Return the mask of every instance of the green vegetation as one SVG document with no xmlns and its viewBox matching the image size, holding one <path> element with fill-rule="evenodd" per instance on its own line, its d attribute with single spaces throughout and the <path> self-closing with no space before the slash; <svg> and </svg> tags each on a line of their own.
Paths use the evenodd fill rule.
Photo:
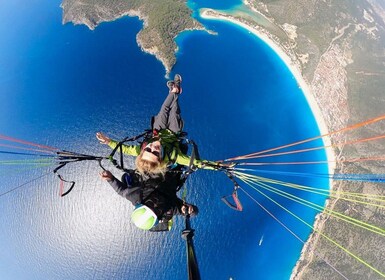
<svg viewBox="0 0 385 280">
<path fill-rule="evenodd" d="M 304 76 L 311 86 L 316 75 L 321 76 L 322 86 L 330 91 L 320 90 L 317 96 L 327 102 L 335 100 L 347 100 L 336 107 L 330 106 L 320 101 L 324 115 L 332 118 L 328 129 L 335 130 L 344 124 L 355 123 L 385 114 L 385 100 L 384 94 L 385 82 L 385 27 L 383 15 L 377 14 L 374 5 L 379 5 L 380 1 L 357 1 L 341 0 L 337 1 L 279 0 L 261 0 L 267 9 L 260 9 L 262 13 L 271 18 L 280 26 L 287 23 L 297 26 L 297 37 L 293 51 L 298 54 L 309 54 L 309 61 L 301 63 Z M 323 261 L 328 260 L 349 279 L 379 279 L 377 275 L 331 245 L 321 237 L 311 248 L 304 252 L 304 258 L 298 265 L 302 275 L 296 279 L 340 279 L 342 278 Z M 323 218 L 327 220 L 322 231 L 375 267 L 384 269 L 384 260 L 382 254 L 385 248 L 383 237 L 363 231 L 323 214 Z M 329 207 L 366 222 L 385 228 L 385 212 L 369 206 L 361 206 L 330 198 Z M 384 140 L 344 148 L 341 155 L 347 158 L 374 156 L 382 156 L 384 152 Z M 385 195 L 383 185 L 371 183 L 357 183 L 335 182 L 332 188 L 344 191 Z M 381 162 L 348 163 L 338 166 L 344 173 L 365 174 L 378 172 L 383 169 Z M 382 134 L 385 130 L 385 124 L 377 124 L 350 134 L 348 139 L 357 139 Z M 330 76 L 328 72 L 336 68 L 340 70 L 333 72 L 337 77 Z M 327 64 L 322 64 L 322 59 L 327 59 Z M 316 250 L 317 256 L 311 253 Z"/>
<path fill-rule="evenodd" d="M 385 8 L 382 0 L 365 0 L 361 1 L 341 0 L 261 0 L 249 2 L 268 19 L 272 19 L 271 25 L 265 24 L 260 26 L 275 37 L 281 46 L 286 46 L 286 51 L 294 53 L 294 57 L 306 57 L 300 63 L 304 77 L 314 92 L 319 101 L 330 131 L 385 114 L 385 16 L 375 12 Z M 146 25 L 138 35 L 138 41 L 143 49 L 156 55 L 163 63 L 168 72 L 175 63 L 175 51 L 177 47 L 174 40 L 179 33 L 187 29 L 199 29 L 203 27 L 191 17 L 191 12 L 182 0 L 63 0 L 63 22 L 85 23 L 92 29 L 100 22 L 113 20 L 127 13 L 139 15 Z M 304 254 L 304 259 L 297 265 L 302 274 L 300 279 L 342 279 L 338 274 L 325 264 L 325 259 L 330 262 L 349 279 L 377 279 L 377 275 L 320 237 Z M 383 253 L 385 249 L 383 237 L 355 228 L 323 213 L 324 227 L 320 229 L 326 235 L 334 239 L 372 265 L 379 268 L 385 267 Z M 385 213 L 367 206 L 352 205 L 342 200 L 331 199 L 328 207 L 385 229 Z M 365 143 L 336 151 L 341 156 L 348 158 L 372 156 L 383 156 L 385 150 L 383 142 Z M 385 190 L 382 185 L 371 183 L 357 183 L 335 182 L 332 188 L 344 191 L 385 195 Z M 383 166 L 377 162 L 352 163 L 340 164 L 337 168 L 344 173 L 362 174 L 382 172 Z M 379 124 L 351 134 L 349 140 L 383 134 L 385 125 Z M 296 26 L 296 38 L 291 40 L 283 30 L 284 23 Z M 257 22 L 249 17 L 240 15 L 245 22 L 253 26 Z M 312 258 L 312 251 L 318 252 Z M 345 141 L 333 138 L 332 141 Z"/>
<path fill-rule="evenodd" d="M 191 17 L 192 12 L 186 5 L 185 1 L 179 0 L 164 0 L 160 1 L 146 0 L 111 0 L 107 1 L 97 0 L 63 0 L 62 6 L 63 8 L 63 23 L 72 22 L 76 24 L 81 23 L 87 24 L 92 29 L 96 27 L 100 22 L 113 20 L 125 14 L 134 15 L 138 15 L 144 22 L 144 28 L 138 35 L 138 43 L 144 50 L 153 54 L 163 63 L 168 72 L 176 62 L 175 53 L 177 47 L 174 40 L 176 36 L 185 30 L 190 29 L 204 29 L 196 20 Z"/>
</svg>

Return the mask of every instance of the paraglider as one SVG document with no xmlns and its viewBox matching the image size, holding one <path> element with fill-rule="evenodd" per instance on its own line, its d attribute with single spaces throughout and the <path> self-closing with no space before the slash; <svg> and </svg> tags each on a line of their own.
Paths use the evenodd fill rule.
<svg viewBox="0 0 385 280">
<path fill-rule="evenodd" d="M 176 194 L 184 182 L 181 180 L 182 172 L 168 172 L 161 174 L 149 176 L 141 173 L 135 170 L 126 170 L 127 172 L 123 174 L 121 181 L 113 176 L 111 172 L 107 171 L 102 171 L 100 175 L 102 179 L 106 180 L 117 193 L 128 200 L 134 205 L 135 209 L 132 214 L 132 221 L 137 227 L 146 230 L 156 231 L 165 230 L 171 230 L 172 218 L 175 215 L 186 215 L 195 216 L 198 212 L 198 207 L 187 203 L 176 196 Z"/>
<path fill-rule="evenodd" d="M 43 166 L 55 166 L 54 171 L 61 181 L 61 196 L 67 196 L 75 186 L 75 181 L 68 180 L 58 173 L 67 164 L 84 161 L 96 161 L 103 170 L 101 177 L 117 184 L 112 186 L 118 193 L 127 198 L 130 191 L 141 189 L 137 182 L 144 182 L 151 185 L 149 189 L 164 190 L 165 186 L 170 187 L 173 202 L 160 211 L 153 205 L 166 205 L 167 195 L 155 202 L 151 191 L 147 198 L 140 197 L 128 199 L 136 206 L 132 214 L 133 222 L 140 228 L 157 230 L 157 225 L 162 225 L 162 229 L 169 230 L 171 218 L 176 213 L 186 215 L 186 229 L 183 235 L 188 244 L 192 266 L 197 267 L 191 239 L 194 233 L 189 223 L 190 215 L 196 214 L 197 208 L 176 196 L 187 177 L 197 169 L 202 168 L 222 172 L 227 176 L 234 187 L 232 194 L 222 197 L 223 202 L 232 209 L 239 211 L 244 209 L 237 192 L 242 192 L 267 213 L 298 240 L 304 243 L 289 226 L 284 223 L 251 194 L 247 187 L 288 213 L 315 231 L 312 225 L 303 220 L 299 215 L 292 212 L 283 204 L 273 199 L 269 194 L 273 194 L 317 211 L 324 211 L 339 220 L 380 235 L 385 235 L 384 230 L 374 225 L 360 221 L 343 213 L 336 211 L 324 210 L 323 205 L 319 205 L 301 197 L 298 193 L 291 193 L 292 190 L 330 197 L 337 197 L 355 204 L 369 205 L 378 208 L 383 208 L 383 197 L 378 195 L 332 191 L 283 181 L 273 178 L 277 175 L 287 178 L 296 177 L 302 178 L 315 177 L 342 180 L 381 183 L 385 182 L 384 174 L 328 174 L 282 171 L 276 168 L 271 170 L 257 168 L 263 166 L 271 166 L 319 164 L 367 161 L 384 161 L 384 156 L 373 156 L 353 158 L 343 158 L 332 161 L 281 161 L 275 159 L 288 154 L 308 153 L 316 150 L 356 144 L 385 138 L 383 134 L 327 146 L 296 148 L 303 144 L 339 133 L 343 133 L 367 126 L 385 120 L 385 115 L 355 124 L 327 134 L 248 154 L 219 161 L 201 160 L 195 143 L 187 138 L 183 130 L 183 122 L 177 113 L 173 123 L 177 127 L 172 132 L 169 127 L 157 127 L 161 118 L 156 118 L 150 130 L 133 137 L 128 137 L 120 141 L 115 141 L 102 134 L 96 135 L 99 141 L 110 146 L 113 150 L 109 156 L 97 156 L 66 151 L 52 147 L 1 135 L 0 140 L 23 144 L 19 146 L 1 144 L 7 149 L 0 152 L 9 155 L 31 156 L 37 158 L 29 161 L 24 160 L 23 164 Z M 379 275 L 385 277 L 384 273 L 322 232 L 317 232 L 325 239 Z M 125 169 L 122 158 L 124 153 L 135 156 L 143 154 L 146 164 L 136 163 L 136 170 Z M 111 161 L 116 167 L 127 171 L 120 181 L 102 166 L 105 160 Z M 177 104 L 179 95 L 173 92 L 175 80 L 165 101 L 168 105 Z M 0 194 L 4 196 L 32 182 L 28 181 Z M 17 164 L 15 160 L 3 160 L 0 164 Z M 341 275 L 331 262 L 325 260 L 326 264 Z M 120 164 L 114 157 L 119 150 L 121 157 Z M 125 144 L 138 140 L 142 141 L 134 146 Z M 188 145 L 192 146 L 191 155 L 187 155 Z M 163 105 L 159 115 L 168 111 Z M 64 192 L 64 183 L 72 185 Z M 32 180 L 37 180 L 49 174 L 48 172 Z M 156 162 L 155 167 L 147 162 Z M 181 88 L 179 83 L 178 93 Z"/>
<path fill-rule="evenodd" d="M 175 214 L 180 214 L 193 216 L 197 214 L 198 208 L 185 202 L 176 196 L 176 192 L 180 189 L 187 177 L 188 170 L 182 170 L 189 167 L 189 171 L 199 168 L 219 168 L 222 164 L 214 162 L 199 160 L 194 153 L 190 158 L 186 153 L 188 148 L 181 141 L 180 135 L 183 135 L 183 124 L 178 98 L 182 91 L 181 83 L 182 79 L 180 75 L 176 73 L 174 81 L 167 81 L 169 92 L 158 113 L 153 120 L 151 130 L 140 145 L 126 145 L 113 140 L 99 131 L 95 137 L 103 144 L 107 145 L 114 149 L 119 147 L 122 154 L 137 156 L 135 163 L 137 170 L 128 170 L 123 176 L 121 181 L 117 179 L 108 171 L 103 171 L 101 175 L 114 189 L 120 195 L 131 201 L 135 208 L 132 215 L 132 219 L 135 225 L 141 229 L 150 230 L 154 227 L 165 229 L 170 229 L 167 225 Z"/>
</svg>

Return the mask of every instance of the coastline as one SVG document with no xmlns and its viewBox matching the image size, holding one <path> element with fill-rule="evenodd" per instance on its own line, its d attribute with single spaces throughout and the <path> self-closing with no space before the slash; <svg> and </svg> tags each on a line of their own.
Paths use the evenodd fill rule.
<svg viewBox="0 0 385 280">
<path fill-rule="evenodd" d="M 305 97 L 315 119 L 321 135 L 326 135 L 322 138 L 325 146 L 331 146 L 331 141 L 329 135 L 329 130 L 324 119 L 320 108 L 317 101 L 302 75 L 298 65 L 296 65 L 280 46 L 280 45 L 273 40 L 264 32 L 237 19 L 230 15 L 218 13 L 210 9 L 202 9 L 200 12 L 200 16 L 204 19 L 226 21 L 241 27 L 247 30 L 260 39 L 272 49 L 286 65 L 296 80 Z M 315 254 L 311 251 L 320 237 L 315 230 L 319 231 L 324 227 L 325 219 L 321 212 L 316 215 L 312 232 L 304 244 L 300 256 L 292 270 L 290 279 L 299 279 L 301 276 L 301 270 L 299 264 L 307 253 L 311 260 Z M 327 160 L 332 163 L 328 163 L 328 173 L 332 176 L 336 167 L 334 150 L 330 148 L 325 150 L 327 158 Z M 331 178 L 329 181 L 329 189 L 333 189 L 333 182 Z M 324 208 L 328 207 L 329 201 L 327 198 Z"/>
<path fill-rule="evenodd" d="M 205 9 L 200 12 L 200 16 L 205 19 L 214 20 L 218 20 L 227 21 L 244 28 L 259 38 L 271 48 L 279 57 L 285 64 L 293 75 L 302 91 L 305 97 L 316 120 L 316 122 L 320 131 L 321 135 L 328 135 L 329 131 L 327 126 L 324 120 L 320 109 L 317 102 L 310 89 L 303 77 L 298 67 L 286 53 L 281 49 L 279 45 L 262 32 L 236 19 L 231 16 L 227 16 L 219 14 L 214 15 L 209 12 L 214 10 Z M 325 149 L 328 161 L 333 161 L 335 158 L 333 150 L 329 149 L 330 150 Z M 335 165 L 328 164 L 328 168 L 329 174 L 334 174 Z M 331 142 L 329 137 L 324 137 L 323 140 L 325 146 L 329 146 Z"/>
<path fill-rule="evenodd" d="M 126 16 L 131 17 L 136 17 L 144 24 L 136 36 L 136 41 L 139 47 L 143 52 L 154 56 L 163 66 L 165 70 L 165 77 L 168 78 L 168 76 L 176 62 L 176 58 L 175 56 L 178 50 L 178 47 L 175 41 L 176 37 L 185 31 L 200 30 L 209 32 L 200 23 L 193 19 L 192 23 L 186 23 L 179 29 L 175 29 L 174 37 L 169 40 L 159 40 L 160 37 L 159 30 L 153 31 L 152 36 L 148 36 L 144 34 L 148 28 L 154 28 L 149 25 L 150 20 L 150 16 L 145 13 L 141 8 L 142 7 L 119 10 L 116 12 L 101 9 L 96 16 L 89 16 L 83 12 L 81 14 L 76 8 L 68 7 L 67 1 L 63 1 L 60 6 L 63 12 L 62 20 L 62 24 L 71 23 L 74 25 L 83 25 L 87 26 L 89 30 L 94 30 L 100 24 L 106 22 L 112 22 Z M 154 40 L 155 37 L 158 41 Z"/>
</svg>

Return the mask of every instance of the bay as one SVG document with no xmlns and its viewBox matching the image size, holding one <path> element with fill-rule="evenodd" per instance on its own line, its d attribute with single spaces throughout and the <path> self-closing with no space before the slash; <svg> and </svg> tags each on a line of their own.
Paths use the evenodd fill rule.
<svg viewBox="0 0 385 280">
<path fill-rule="evenodd" d="M 4 134 L 65 149 L 96 154 L 108 155 L 109 150 L 99 145 L 93 134 L 100 130 L 118 139 L 139 133 L 149 127 L 150 116 L 156 114 L 167 92 L 164 68 L 153 56 L 141 52 L 134 38 L 143 24 L 135 18 L 124 18 L 111 23 L 103 23 L 92 32 L 83 26 L 61 25 L 60 1 L 35 1 L 23 4 L 19 1 L 1 5 L 1 34 L 4 39 L 0 54 L 0 132 Z M 185 248 L 179 233 L 184 227 L 182 218 L 177 218 L 172 232 L 156 234 L 139 231 L 129 221 L 132 206 L 114 193 L 112 189 L 98 178 L 99 167 L 91 162 L 66 169 L 65 175 L 76 180 L 77 184 L 73 192 L 65 198 L 57 197 L 59 182 L 55 176 L 50 175 L 18 191 L 1 198 L 1 231 L 0 275 L 5 279 L 186 279 Z M 201 157 L 217 160 L 260 150 L 319 135 L 314 118 L 304 97 L 291 73 L 275 53 L 260 40 L 242 29 L 227 23 L 201 21 L 219 34 L 215 36 L 199 31 L 187 32 L 177 38 L 180 49 L 177 55 L 178 61 L 172 73 L 181 73 L 183 77 L 183 93 L 180 98 L 186 131 L 199 144 Z M 196 231 L 194 240 L 203 279 L 288 279 L 303 246 L 298 241 L 244 194 L 239 194 L 245 210 L 239 213 L 231 210 L 220 201 L 221 196 L 231 193 L 232 185 L 223 174 L 203 170 L 192 175 L 187 184 L 189 201 L 199 206 L 201 214 L 191 222 Z M 281 209 L 245 186 L 255 198 L 304 239 L 311 231 Z M 34 170 L 3 176 L 2 192 L 39 175 L 44 171 Z M 278 197 L 274 197 L 288 208 L 301 213 L 312 224 L 315 212 Z M 326 173 L 326 166 L 282 167 L 280 171 Z M 285 160 L 322 160 L 326 158 L 322 151 L 306 155 L 285 157 Z M 309 178 L 294 181 L 302 184 L 327 188 L 327 180 Z M 321 204 L 324 198 L 307 197 Z M 13 29 L 3 28 L 12 25 Z"/>
</svg>

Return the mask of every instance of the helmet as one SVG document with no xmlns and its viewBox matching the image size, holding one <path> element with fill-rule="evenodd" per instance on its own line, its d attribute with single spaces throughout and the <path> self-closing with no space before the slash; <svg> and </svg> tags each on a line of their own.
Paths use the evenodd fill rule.
<svg viewBox="0 0 385 280">
<path fill-rule="evenodd" d="M 135 208 L 131 216 L 131 218 L 134 224 L 139 228 L 144 230 L 148 230 L 150 229 L 158 223 L 158 219 L 156 213 L 147 206 L 142 204 L 138 204 Z"/>
</svg>

